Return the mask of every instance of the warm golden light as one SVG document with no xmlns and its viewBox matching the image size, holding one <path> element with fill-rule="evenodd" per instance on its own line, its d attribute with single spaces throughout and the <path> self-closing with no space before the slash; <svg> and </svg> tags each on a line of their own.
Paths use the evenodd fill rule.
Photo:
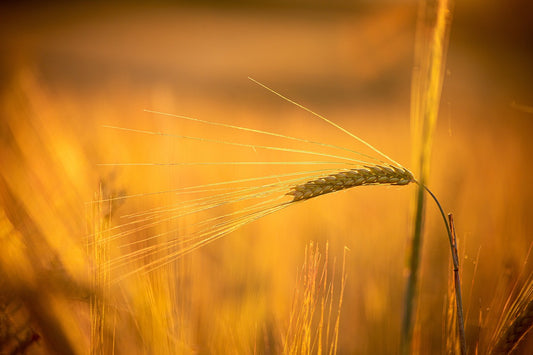
<svg viewBox="0 0 533 355">
<path fill-rule="evenodd" d="M 375 2 L 352 5 L 339 0 L 330 6 L 314 1 L 288 5 L 225 3 L 199 6 L 170 4 L 22 5 L 0 8 L 1 20 L 0 185 L 0 351 L 37 353 L 216 354 L 338 353 L 343 354 L 385 354 L 398 353 L 414 188 L 391 167 L 400 165 L 414 173 L 409 107 L 417 15 L 416 3 Z M 468 352 L 486 353 L 494 343 L 501 319 L 532 274 L 533 217 L 530 211 L 533 114 L 531 25 L 522 9 L 472 1 L 455 5 L 443 90 L 427 184 L 454 218 L 458 237 Z M 437 209 L 429 202 L 427 207 L 413 346 L 425 355 L 451 349 L 450 261 L 447 237 Z M 291 191 L 321 182 L 343 169 L 362 169 L 369 164 L 383 167 L 387 180 L 336 187 L 315 197 L 295 199 Z M 389 160 L 334 126 L 248 80 L 249 76 L 367 141 L 387 155 Z M 533 347 L 530 333 L 519 345 L 517 353 L 529 353 Z"/>
</svg>

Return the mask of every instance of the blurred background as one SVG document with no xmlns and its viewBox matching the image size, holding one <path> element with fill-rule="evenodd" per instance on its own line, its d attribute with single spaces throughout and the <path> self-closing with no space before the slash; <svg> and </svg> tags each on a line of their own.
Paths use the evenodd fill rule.
<svg viewBox="0 0 533 355">
<path fill-rule="evenodd" d="M 328 195 L 295 206 L 241 228 L 229 236 L 150 274 L 133 275 L 120 283 L 108 283 L 120 276 L 107 269 L 106 261 L 132 252 L 105 238 L 103 246 L 90 241 L 98 235 L 116 235 L 127 214 L 176 203 L 171 193 L 91 205 L 92 200 L 160 191 L 270 173 L 273 167 L 100 166 L 104 163 L 199 161 L 245 159 L 250 152 L 227 151 L 202 142 L 184 143 L 174 138 L 111 130 L 103 125 L 273 145 L 282 143 L 144 112 L 149 109 L 264 130 L 362 150 L 352 139 L 250 81 L 250 76 L 343 126 L 409 168 L 411 164 L 410 94 L 418 7 L 417 1 L 339 1 L 105 2 L 16 2 L 0 4 L 0 196 L 0 234 L 2 249 L 0 265 L 0 345 L 8 353 L 253 353 L 280 353 L 286 341 L 306 246 L 313 240 L 330 262 L 324 268 L 333 279 L 335 301 L 340 297 L 341 263 L 346 246 L 346 282 L 338 333 L 339 354 L 396 353 L 398 349 L 414 188 L 374 186 Z M 485 352 L 497 328 L 506 301 L 520 290 L 532 273 L 533 265 L 528 257 L 533 240 L 531 169 L 533 121 L 533 4 L 527 1 L 488 2 L 472 0 L 455 3 L 441 105 L 429 183 L 446 210 L 454 213 L 463 270 L 463 294 L 469 352 Z M 421 353 L 446 352 L 445 329 L 450 260 L 445 232 L 434 205 L 428 207 L 414 344 Z M 186 222 L 162 221 L 150 233 L 187 228 Z M 517 351 L 528 354 L 533 347 L 530 336 Z M 271 152 L 268 160 L 299 159 Z"/>
</svg>

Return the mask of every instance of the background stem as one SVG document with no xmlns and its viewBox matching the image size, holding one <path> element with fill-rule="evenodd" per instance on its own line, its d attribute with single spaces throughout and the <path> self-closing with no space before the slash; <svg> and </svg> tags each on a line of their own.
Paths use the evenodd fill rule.
<svg viewBox="0 0 533 355">
<path fill-rule="evenodd" d="M 401 354 L 410 354 L 414 322 L 416 292 L 418 283 L 418 274 L 422 244 L 422 234 L 424 217 L 425 203 L 425 198 L 424 191 L 420 186 L 417 190 L 415 223 L 413 237 L 411 244 L 411 254 L 408 267 L 410 272 L 408 277 L 405 296 L 404 313 L 402 323 L 401 346 Z"/>
<path fill-rule="evenodd" d="M 409 274 L 406 286 L 401 336 L 401 354 L 407 354 L 411 352 L 414 325 L 415 321 L 418 278 L 421 255 L 425 205 L 424 188 L 428 177 L 432 143 L 438 115 L 448 42 L 451 14 L 451 0 L 424 0 L 420 2 L 415 45 L 415 60 L 412 78 L 411 97 L 411 124 L 413 132 L 413 150 L 416 174 L 419 183 L 415 199 L 415 213 L 413 233 L 409 252 L 408 267 Z"/>
</svg>

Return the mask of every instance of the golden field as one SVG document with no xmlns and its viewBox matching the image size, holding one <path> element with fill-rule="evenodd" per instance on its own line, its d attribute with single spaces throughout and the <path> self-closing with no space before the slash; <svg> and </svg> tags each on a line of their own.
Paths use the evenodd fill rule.
<svg viewBox="0 0 533 355">
<path fill-rule="evenodd" d="M 216 226 L 217 217 L 247 208 L 252 202 L 243 201 L 176 218 L 179 204 L 213 193 L 214 189 L 195 195 L 180 188 L 323 168 L 325 164 L 302 165 L 280 164 L 192 164 L 200 162 L 288 162 L 329 160 L 300 153 L 250 147 L 271 146 L 333 154 L 330 148 L 150 113 L 146 109 L 187 116 L 371 152 L 349 136 L 246 79 L 252 77 L 351 131 L 408 168 L 414 166 L 409 111 L 417 7 L 415 3 L 304 5 L 171 5 L 165 2 L 149 5 L 12 6 L 3 8 L 1 29 L 0 222 L 1 253 L 0 262 L 0 346 L 5 353 L 244 354 L 329 353 L 338 334 L 338 354 L 389 354 L 398 353 L 415 186 L 362 186 L 301 202 L 241 227 L 217 240 L 177 258 L 167 256 L 180 252 L 179 238 Z M 505 306 L 531 278 L 533 267 L 530 254 L 533 238 L 531 169 L 533 118 L 531 27 L 526 4 L 487 7 L 477 0 L 455 5 L 439 119 L 433 144 L 429 184 L 446 211 L 454 214 L 459 244 L 468 353 L 487 353 Z M 449 342 L 445 329 L 451 265 L 446 233 L 436 207 L 428 199 L 414 338 L 415 353 L 445 353 Z M 530 333 L 515 352 L 530 354 L 533 344 Z M 239 182 L 238 187 L 259 185 L 257 181 Z M 113 129 L 108 126 L 140 130 L 146 133 Z M 307 314 L 295 328 L 295 316 Z M 245 147 L 212 141 L 239 142 Z M 334 329 L 341 298 L 339 325 Z"/>
</svg>

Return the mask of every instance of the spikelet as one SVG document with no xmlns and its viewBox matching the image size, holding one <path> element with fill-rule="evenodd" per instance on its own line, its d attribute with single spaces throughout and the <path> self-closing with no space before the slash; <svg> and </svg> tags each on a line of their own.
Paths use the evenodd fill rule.
<svg viewBox="0 0 533 355">
<path fill-rule="evenodd" d="M 373 166 L 366 166 L 362 168 L 346 170 L 332 174 L 291 187 L 291 191 L 286 194 L 293 196 L 293 202 L 303 200 L 333 192 L 357 186 L 380 184 L 405 185 L 411 182 L 415 181 L 411 172 L 404 168 L 400 168 L 393 166 L 375 165 Z"/>
</svg>

